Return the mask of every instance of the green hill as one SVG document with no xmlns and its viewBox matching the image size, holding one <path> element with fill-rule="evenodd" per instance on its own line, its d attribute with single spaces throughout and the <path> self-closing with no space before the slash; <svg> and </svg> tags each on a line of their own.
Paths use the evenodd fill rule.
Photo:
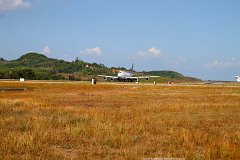
<svg viewBox="0 0 240 160">
<path fill-rule="evenodd" d="M 71 62 L 67 62 L 67 61 L 50 58 L 44 55 L 33 52 L 25 54 L 18 59 L 1 63 L 0 64 L 0 79 L 6 79 L 10 78 L 13 79 L 17 79 L 21 77 L 24 77 L 28 79 L 65 79 L 78 80 L 83 76 L 96 75 L 100 73 L 109 74 L 113 74 L 110 69 L 106 67 L 102 64 L 98 64 L 94 63 L 93 64 L 89 63 L 76 59 L 75 61 Z M 32 76 L 30 76 L 26 73 L 30 73 L 31 72 L 34 74 L 28 74 Z"/>
<path fill-rule="evenodd" d="M 170 78 L 181 78 L 185 77 L 181 74 L 177 72 L 173 71 L 151 71 L 144 73 L 150 75 L 154 76 L 158 76 Z"/>
<path fill-rule="evenodd" d="M 71 62 L 50 58 L 44 55 L 33 52 L 30 52 L 20 57 L 19 59 L 7 61 L 0 57 L 0 79 L 18 79 L 21 77 L 28 79 L 53 80 L 59 80 L 63 79 L 74 80 L 88 80 L 95 76 L 99 74 L 108 75 L 116 75 L 119 70 L 126 70 L 126 68 L 118 68 L 114 67 L 110 68 L 105 67 L 103 64 L 92 63 L 88 63 L 83 61 L 76 58 L 76 60 Z M 190 79 L 177 72 L 171 71 L 150 71 L 148 72 L 144 72 L 140 74 L 147 75 L 160 76 L 159 80 L 164 81 L 171 79 L 174 80 L 198 80 L 194 78 Z M 135 73 L 138 74 L 140 73 Z"/>
<path fill-rule="evenodd" d="M 16 62 L 20 65 L 32 67 L 50 67 L 54 66 L 55 62 L 59 60 L 48 58 L 47 56 L 40 54 L 32 52 L 30 53 L 28 53 L 22 56 L 18 59 L 14 62 Z"/>
</svg>

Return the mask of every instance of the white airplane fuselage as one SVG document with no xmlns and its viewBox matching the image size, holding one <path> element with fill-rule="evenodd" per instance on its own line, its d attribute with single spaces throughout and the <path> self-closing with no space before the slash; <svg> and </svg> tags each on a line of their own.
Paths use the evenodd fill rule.
<svg viewBox="0 0 240 160">
<path fill-rule="evenodd" d="M 128 77 L 132 77 L 133 75 L 133 74 L 128 72 L 120 71 L 117 75 L 118 78 L 121 79 L 126 79 Z"/>
</svg>

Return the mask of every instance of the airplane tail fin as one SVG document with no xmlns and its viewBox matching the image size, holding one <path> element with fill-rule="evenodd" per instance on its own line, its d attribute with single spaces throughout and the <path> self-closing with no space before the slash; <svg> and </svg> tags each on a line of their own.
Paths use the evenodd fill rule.
<svg viewBox="0 0 240 160">
<path fill-rule="evenodd" d="M 130 71 L 131 74 L 132 72 L 132 75 L 134 71 L 133 67 L 134 69 L 134 65 L 133 63 Z"/>
</svg>

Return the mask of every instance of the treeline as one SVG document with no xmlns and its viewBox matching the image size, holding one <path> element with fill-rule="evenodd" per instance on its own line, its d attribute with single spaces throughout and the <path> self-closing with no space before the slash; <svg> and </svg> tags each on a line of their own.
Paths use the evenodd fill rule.
<svg viewBox="0 0 240 160">
<path fill-rule="evenodd" d="M 1 63 L 0 64 L 0 79 L 16 79 L 23 78 L 31 80 L 65 80 L 63 79 L 70 80 L 81 80 L 82 77 L 87 76 L 92 76 L 102 74 L 112 75 L 112 69 L 108 68 L 102 64 L 92 63 L 88 63 L 83 61 L 77 57 L 76 60 L 71 62 L 57 59 L 49 58 L 44 55 L 32 52 L 26 54 L 22 56 L 18 59 L 9 61 L 6 61 L 2 58 L 0 58 Z"/>
<path fill-rule="evenodd" d="M 0 79 L 16 79 L 23 78 L 31 80 L 61 80 L 66 79 L 63 76 L 55 74 L 51 74 L 46 72 L 38 73 L 35 72 L 31 69 L 22 69 L 18 70 L 10 70 L 0 71 Z M 75 78 L 72 78 L 72 80 L 75 80 Z"/>
<path fill-rule="evenodd" d="M 83 76 L 93 75 L 102 74 L 112 74 L 111 69 L 107 68 L 104 64 L 90 63 L 85 62 L 80 59 L 77 56 L 76 60 L 71 62 L 67 61 L 50 58 L 40 54 L 32 52 L 24 55 L 19 58 L 20 59 L 10 61 L 7 63 L 0 65 L 0 73 L 2 69 L 3 68 L 10 69 L 8 68 L 17 69 L 26 68 L 33 69 L 34 74 L 40 70 L 43 70 L 49 74 L 53 75 L 61 73 L 65 73 L 70 74 L 78 73 L 82 75 Z M 20 72 L 18 70 L 16 74 Z M 4 73 L 8 75 L 10 73 Z M 42 74 L 38 76 L 42 77 Z"/>
</svg>

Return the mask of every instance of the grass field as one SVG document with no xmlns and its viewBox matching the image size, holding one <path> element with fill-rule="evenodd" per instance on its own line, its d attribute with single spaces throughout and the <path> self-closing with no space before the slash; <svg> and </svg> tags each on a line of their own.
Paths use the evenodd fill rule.
<svg viewBox="0 0 240 160">
<path fill-rule="evenodd" d="M 226 85 L 174 86 L 134 85 L 123 85 L 103 84 L 93 85 L 81 83 L 34 83 L 0 82 L 0 88 L 25 88 L 28 90 L 2 90 L 0 93 L 0 159 L 137 159 L 170 157 L 192 159 L 240 159 L 240 85 L 230 86 Z"/>
</svg>

